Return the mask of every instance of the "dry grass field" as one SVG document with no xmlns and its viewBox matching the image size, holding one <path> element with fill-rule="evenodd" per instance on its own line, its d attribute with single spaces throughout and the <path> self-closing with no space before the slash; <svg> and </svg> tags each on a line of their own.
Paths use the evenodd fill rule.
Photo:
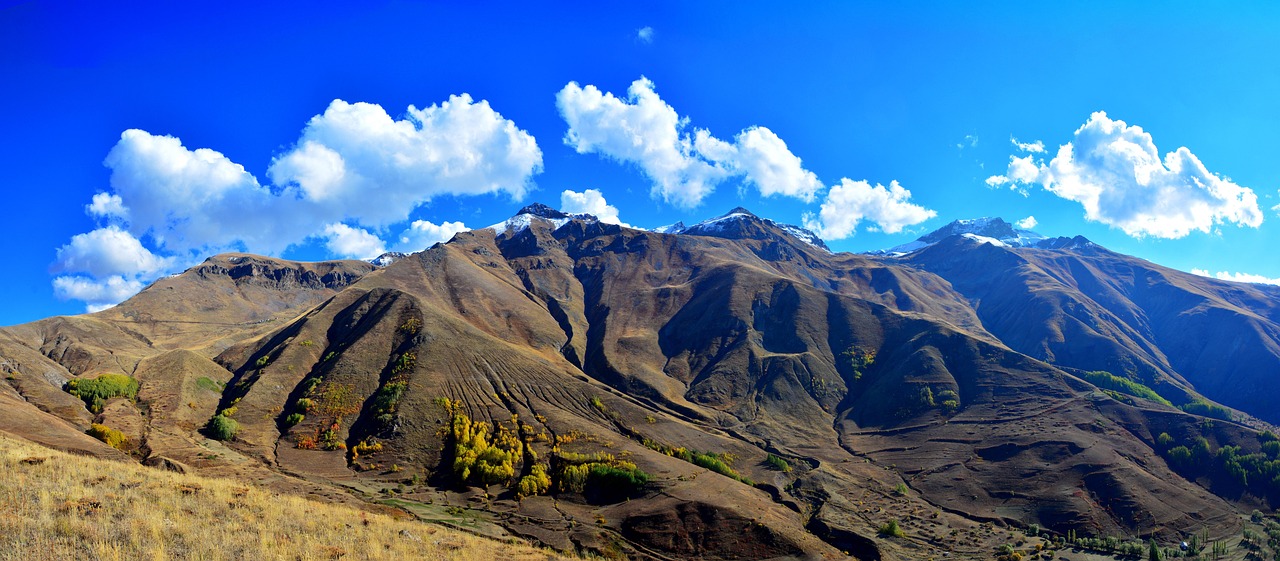
<svg viewBox="0 0 1280 561">
<path fill-rule="evenodd" d="M 529 560 L 558 559 L 558 554 L 520 544 L 503 543 L 408 519 L 404 519 L 277 494 L 235 481 L 184 475 L 129 463 L 70 455 L 14 438 L 0 437 L 0 559 L 28 560 L 96 559 L 105 560 L 246 560 L 379 560 L 430 559 L 473 560 L 514 559 Z"/>
</svg>

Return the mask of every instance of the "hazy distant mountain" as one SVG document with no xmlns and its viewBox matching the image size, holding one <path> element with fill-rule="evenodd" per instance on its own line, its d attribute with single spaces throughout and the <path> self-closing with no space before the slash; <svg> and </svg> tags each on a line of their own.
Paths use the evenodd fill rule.
<svg viewBox="0 0 1280 561">
<path fill-rule="evenodd" d="M 0 429 L 86 452 L 120 455 L 81 434 L 93 421 L 122 429 L 137 441 L 134 456 L 165 465 L 329 489 L 335 483 L 445 519 L 445 507 L 464 507 L 482 533 L 529 538 L 556 548 L 652 558 L 796 558 L 925 559 L 943 552 L 984 559 L 1009 536 L 988 530 L 984 522 L 1095 536 L 1150 536 L 1170 541 L 1204 530 L 1221 537 L 1240 529 L 1240 514 L 1269 500 L 1209 471 L 1200 474 L 1166 463 L 1162 432 L 1179 441 L 1241 446 L 1239 455 L 1261 451 L 1258 433 L 1238 423 L 1206 420 L 1176 408 L 1201 395 L 1273 421 L 1280 291 L 1190 276 L 1109 251 L 1080 238 L 1046 238 L 996 219 L 958 221 L 920 239 L 918 246 L 877 255 L 833 254 L 813 233 L 737 210 L 698 224 L 644 232 L 533 204 L 502 224 L 457 234 L 450 242 L 383 262 L 294 263 L 242 255 L 222 256 L 150 288 L 111 311 L 0 329 L 0 364 L 13 373 L 1 389 Z M 125 373 L 142 380 L 136 404 L 117 397 L 97 416 L 60 388 L 66 379 Z M 206 440 L 196 432 L 220 410 L 240 428 L 226 444 Z M 876 537 L 892 518 L 908 537 Z"/>
</svg>

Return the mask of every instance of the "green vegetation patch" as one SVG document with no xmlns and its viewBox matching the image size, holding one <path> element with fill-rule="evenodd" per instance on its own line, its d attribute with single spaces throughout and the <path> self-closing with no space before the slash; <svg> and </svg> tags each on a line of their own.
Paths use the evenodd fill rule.
<svg viewBox="0 0 1280 561">
<path fill-rule="evenodd" d="M 221 393 L 225 387 L 225 384 L 207 377 L 201 377 L 196 380 L 197 387 L 216 393 Z"/>
<path fill-rule="evenodd" d="M 218 414 L 211 418 L 206 427 L 206 432 L 211 438 L 224 441 L 230 440 L 234 438 L 239 429 L 239 423 L 231 418 L 222 414 Z"/>
<path fill-rule="evenodd" d="M 784 459 L 774 454 L 771 453 L 766 456 L 766 464 L 773 469 L 782 472 L 790 472 L 792 469 L 788 462 Z"/>
<path fill-rule="evenodd" d="M 138 380 L 124 374 L 102 374 L 96 378 L 90 379 L 72 379 L 65 384 L 64 390 L 71 394 L 80 398 L 93 413 L 101 413 L 106 401 L 115 397 L 124 397 L 131 400 L 135 400 L 140 387 Z"/>
<path fill-rule="evenodd" d="M 1083 376 L 1086 381 L 1104 390 L 1109 390 L 1163 404 L 1172 408 L 1173 404 L 1150 388 L 1140 383 L 1124 378 L 1116 376 L 1104 371 L 1086 372 Z"/>
<path fill-rule="evenodd" d="M 1229 480 L 1248 490 L 1256 496 L 1268 498 L 1273 505 L 1280 503 L 1280 460 L 1276 456 L 1280 451 L 1280 447 L 1266 445 L 1276 441 L 1265 441 L 1262 452 L 1241 455 L 1241 446 L 1225 445 L 1215 449 L 1204 436 L 1197 437 L 1189 442 L 1176 440 L 1167 433 L 1162 433 L 1156 439 L 1157 449 L 1174 471 L 1192 480 L 1202 477 L 1218 480 Z"/>
<path fill-rule="evenodd" d="M 1219 405 L 1211 403 L 1201 398 L 1195 398 L 1191 402 L 1178 406 L 1181 410 L 1188 413 L 1216 419 L 1230 421 L 1235 419 L 1229 410 Z"/>
</svg>

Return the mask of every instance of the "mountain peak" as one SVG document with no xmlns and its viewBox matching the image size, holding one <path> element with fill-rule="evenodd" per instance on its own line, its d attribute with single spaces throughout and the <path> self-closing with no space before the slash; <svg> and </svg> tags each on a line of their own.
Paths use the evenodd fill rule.
<svg viewBox="0 0 1280 561">
<path fill-rule="evenodd" d="M 723 215 L 703 221 L 687 227 L 680 223 L 658 229 L 659 233 L 699 235 L 729 239 L 760 239 L 777 238 L 781 236 L 790 237 L 825 251 L 830 251 L 822 239 L 812 232 L 800 227 L 776 222 L 770 219 L 760 217 L 743 207 L 736 207 Z"/>
<path fill-rule="evenodd" d="M 924 235 L 914 241 L 887 249 L 868 252 L 873 254 L 898 256 L 908 254 L 933 245 L 951 236 L 963 236 L 979 243 L 992 243 L 996 245 L 1019 247 L 1045 247 L 1046 237 L 1031 230 L 1021 229 L 999 217 L 983 217 L 972 219 L 961 219 L 953 221 L 934 231 Z"/>
<path fill-rule="evenodd" d="M 535 202 L 522 208 L 516 215 L 523 215 L 525 214 L 550 219 L 559 219 L 570 218 L 572 215 L 539 202 Z"/>
</svg>

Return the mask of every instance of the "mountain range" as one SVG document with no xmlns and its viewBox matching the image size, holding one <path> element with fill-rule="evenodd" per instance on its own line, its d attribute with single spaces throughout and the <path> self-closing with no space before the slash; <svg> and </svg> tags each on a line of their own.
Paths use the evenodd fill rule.
<svg viewBox="0 0 1280 561">
<path fill-rule="evenodd" d="M 249 479 L 277 489 L 340 501 L 388 501 L 417 515 L 496 537 L 528 539 L 557 549 L 647 559 L 835 558 L 920 559 L 947 554 L 984 559 L 1013 533 L 1153 538 L 1170 544 L 1202 532 L 1216 538 L 1241 531 L 1241 512 L 1280 504 L 1280 463 L 1270 423 L 1280 422 L 1280 288 L 1213 280 L 1113 252 L 1082 237 L 1047 238 L 995 218 L 956 221 L 907 245 L 869 254 L 832 253 L 814 233 L 737 210 L 698 224 L 640 231 L 533 204 L 500 225 L 466 232 L 419 253 L 361 261 L 300 263 L 245 254 L 218 255 L 105 311 L 0 329 L 0 430 L 55 448 L 185 471 Z M 125 438 L 108 447 L 98 426 Z"/>
</svg>

